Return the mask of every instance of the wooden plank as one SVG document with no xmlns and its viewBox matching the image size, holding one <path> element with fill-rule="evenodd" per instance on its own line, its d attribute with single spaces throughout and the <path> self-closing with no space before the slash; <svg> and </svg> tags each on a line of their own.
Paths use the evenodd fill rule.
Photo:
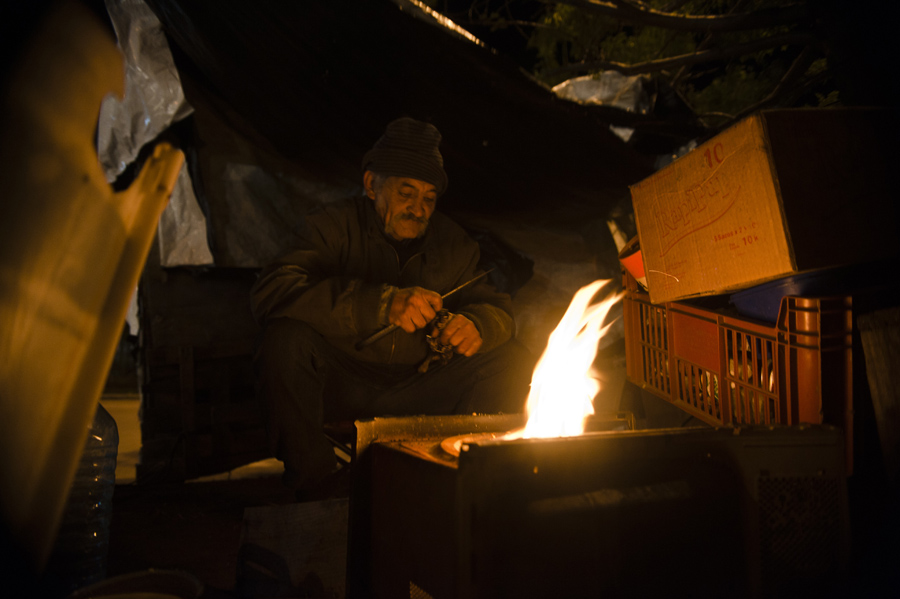
<svg viewBox="0 0 900 599">
<path fill-rule="evenodd" d="M 0 148 L 4 200 L 0 204 L 0 330 L 4 331 L 0 351 L 0 500 L 4 522 L 39 568 L 49 553 L 92 419 L 124 324 L 126 311 L 162 212 L 183 162 L 183 154 L 167 145 L 159 144 L 130 188 L 115 194 L 106 181 L 93 144 L 100 102 L 109 92 L 123 93 L 122 58 L 106 27 L 76 1 L 55 2 L 25 49 L 3 97 Z"/>
</svg>

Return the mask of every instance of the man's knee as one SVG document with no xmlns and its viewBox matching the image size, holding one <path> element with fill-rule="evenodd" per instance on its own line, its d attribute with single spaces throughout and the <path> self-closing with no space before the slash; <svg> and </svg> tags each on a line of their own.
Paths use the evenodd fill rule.
<svg viewBox="0 0 900 599">
<path fill-rule="evenodd" d="M 477 354 L 471 358 L 459 361 L 462 369 L 456 372 L 457 378 L 468 382 L 469 387 L 462 400 L 456 407 L 455 413 L 492 413 L 503 412 L 508 413 L 521 412 L 524 408 L 536 360 L 528 349 L 516 340 L 512 340 L 484 355 Z"/>
<path fill-rule="evenodd" d="M 514 378 L 520 378 L 530 381 L 536 362 L 536 358 L 525 346 L 515 339 L 512 339 L 503 345 L 484 355 L 480 368 L 492 374 L 503 373 Z"/>
</svg>

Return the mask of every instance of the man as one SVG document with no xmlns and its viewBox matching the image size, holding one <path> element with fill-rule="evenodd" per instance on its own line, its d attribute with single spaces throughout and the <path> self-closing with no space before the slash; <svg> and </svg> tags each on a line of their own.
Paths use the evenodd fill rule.
<svg viewBox="0 0 900 599">
<path fill-rule="evenodd" d="M 441 135 L 433 125 L 403 117 L 389 124 L 384 134 L 362 160 L 365 195 L 328 205 L 306 219 L 302 243 L 263 271 L 252 291 L 252 312 L 264 328 L 257 356 L 259 389 L 266 413 L 268 431 L 274 455 L 285 463 L 284 482 L 298 491 L 298 498 L 317 488 L 337 468 L 333 449 L 323 434 L 323 422 L 389 415 L 448 414 L 518 412 L 523 409 L 534 361 L 515 339 L 510 297 L 498 291 L 483 277 L 441 300 L 442 296 L 479 275 L 479 246 L 457 225 L 434 209 L 448 182 L 439 148 Z M 399 327 L 392 333 L 366 346 L 364 341 L 390 324 Z"/>
</svg>

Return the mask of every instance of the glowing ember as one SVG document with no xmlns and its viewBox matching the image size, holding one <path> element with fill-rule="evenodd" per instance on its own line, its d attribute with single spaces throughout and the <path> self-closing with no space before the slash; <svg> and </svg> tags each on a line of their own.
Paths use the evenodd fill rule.
<svg viewBox="0 0 900 599">
<path fill-rule="evenodd" d="M 548 344 L 534 371 L 531 388 L 526 407 L 528 418 L 525 428 L 511 436 L 525 438 L 575 436 L 583 433 L 586 418 L 594 413 L 592 401 L 601 388 L 599 381 L 591 375 L 591 368 L 597 352 L 600 340 L 612 323 L 603 326 L 611 307 L 622 298 L 622 294 L 610 295 L 597 304 L 590 305 L 592 298 L 610 281 L 598 280 L 578 291 L 556 329 L 549 337 Z"/>
</svg>

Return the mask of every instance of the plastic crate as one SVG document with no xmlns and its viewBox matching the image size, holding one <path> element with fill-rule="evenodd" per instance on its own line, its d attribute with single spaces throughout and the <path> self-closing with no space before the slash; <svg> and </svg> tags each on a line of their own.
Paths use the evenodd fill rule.
<svg viewBox="0 0 900 599">
<path fill-rule="evenodd" d="M 848 472 L 852 470 L 852 296 L 821 298 L 783 297 L 775 326 L 762 322 L 741 318 L 679 302 L 652 304 L 627 270 L 624 274 L 625 297 L 623 301 L 627 378 L 642 388 L 668 401 L 682 410 L 711 425 L 831 424 L 842 428 L 847 446 Z"/>
</svg>

